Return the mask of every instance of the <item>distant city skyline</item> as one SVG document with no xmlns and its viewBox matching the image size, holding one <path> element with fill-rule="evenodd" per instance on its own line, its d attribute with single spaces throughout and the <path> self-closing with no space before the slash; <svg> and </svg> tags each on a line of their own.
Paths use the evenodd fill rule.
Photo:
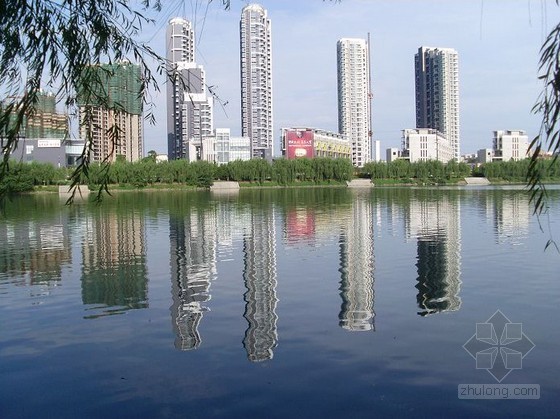
<svg viewBox="0 0 560 419">
<path fill-rule="evenodd" d="M 512 0 L 506 5 L 502 2 L 487 0 L 483 2 L 461 1 L 443 3 L 439 1 L 391 1 L 359 2 L 352 0 L 337 2 L 281 2 L 268 0 L 259 2 L 266 10 L 274 26 L 273 50 L 274 54 L 274 155 L 280 155 L 279 146 L 280 128 L 284 126 L 310 126 L 337 132 L 337 111 L 336 52 L 333 47 L 339 38 L 362 37 L 371 32 L 371 62 L 373 99 L 373 140 L 380 140 L 382 150 L 400 145 L 402 129 L 415 126 L 414 55 L 421 44 L 455 49 L 461 57 L 459 67 L 461 82 L 461 153 L 475 153 L 478 149 L 491 147 L 492 132 L 497 129 L 524 129 L 531 138 L 538 133 L 541 118 L 530 111 L 542 87 L 537 77 L 539 49 L 552 24 L 560 20 L 560 8 L 554 7 L 544 10 L 538 1 Z M 195 14 L 183 4 L 183 14 L 177 5 L 167 7 L 155 17 L 156 27 L 146 27 L 139 40 L 148 42 L 156 52 L 165 55 L 165 25 L 170 18 L 180 15 L 193 22 L 198 60 L 205 66 L 207 83 L 217 95 L 221 103 L 216 103 L 214 127 L 231 128 L 232 135 L 240 135 L 239 15 L 246 3 L 233 1 L 229 11 L 216 4 Z M 145 150 L 167 151 L 164 126 L 166 118 L 165 89 L 150 96 L 155 105 L 156 126 L 145 125 Z M 504 22 L 516 31 L 504 30 Z"/>
</svg>

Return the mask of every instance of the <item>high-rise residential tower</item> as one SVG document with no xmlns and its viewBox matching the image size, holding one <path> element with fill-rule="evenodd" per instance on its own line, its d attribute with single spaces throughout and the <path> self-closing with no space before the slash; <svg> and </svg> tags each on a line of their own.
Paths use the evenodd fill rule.
<svg viewBox="0 0 560 419">
<path fill-rule="evenodd" d="M 370 98 L 371 94 L 370 83 L 369 42 L 364 39 L 343 38 L 338 41 L 337 46 L 338 104 L 338 120 L 339 132 L 346 136 L 352 147 L 352 162 L 354 166 L 361 167 L 371 160 L 371 115 Z"/>
<path fill-rule="evenodd" d="M 190 21 L 180 18 L 174 18 L 169 21 L 166 36 L 167 61 L 168 63 L 167 104 L 168 150 L 169 160 L 184 159 L 193 161 L 201 158 L 202 138 L 212 135 L 213 125 L 213 101 L 206 91 L 205 73 L 203 67 L 195 63 L 194 34 Z"/>
<path fill-rule="evenodd" d="M 143 158 L 143 115 L 142 84 L 140 67 L 127 61 L 111 64 L 91 65 L 85 73 L 90 80 L 88 89 L 80 89 L 78 93 L 78 101 L 80 109 L 80 137 L 92 145 L 92 161 L 115 161 L 119 155 L 127 161 L 133 162 Z"/>
<path fill-rule="evenodd" d="M 452 147 L 455 161 L 459 161 L 460 155 L 459 95 L 458 54 L 453 48 L 442 48 L 420 47 L 415 57 L 416 115 L 416 127 L 436 129 L 446 136 Z"/>
<path fill-rule="evenodd" d="M 273 128 L 272 75 L 271 22 L 267 15 L 267 11 L 261 6 L 256 4 L 250 4 L 243 8 L 240 24 L 240 56 L 241 78 L 241 114 L 242 136 L 251 138 L 251 151 L 252 157 L 272 159 L 273 150 Z"/>
</svg>

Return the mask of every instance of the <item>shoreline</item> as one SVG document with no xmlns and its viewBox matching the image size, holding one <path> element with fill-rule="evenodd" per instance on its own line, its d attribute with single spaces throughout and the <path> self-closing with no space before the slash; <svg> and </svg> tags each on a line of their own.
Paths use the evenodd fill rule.
<svg viewBox="0 0 560 419">
<path fill-rule="evenodd" d="M 373 183 L 372 189 L 379 188 L 431 188 L 454 187 L 464 188 L 483 187 L 488 186 L 492 187 L 499 186 L 527 186 L 527 182 L 514 182 L 490 180 L 488 185 L 469 185 L 464 180 L 451 183 L 445 183 L 441 184 L 431 183 L 403 183 L 387 182 Z M 209 188 L 175 184 L 165 185 L 160 186 L 132 187 L 133 186 L 115 187 L 109 186 L 108 190 L 109 194 L 125 192 L 140 192 L 179 191 L 183 192 L 188 191 L 198 192 L 203 191 L 209 191 Z M 249 182 L 239 182 L 239 190 L 262 189 L 293 189 L 316 188 L 348 188 L 347 183 L 288 185 L 266 184 L 253 184 Z M 21 194 L 57 194 L 59 185 L 50 185 L 48 186 L 42 186 L 35 190 L 23 193 Z M 560 185 L 560 180 L 556 181 L 543 182 L 544 185 Z M 94 189 L 89 192 L 95 195 L 98 189 Z"/>
</svg>

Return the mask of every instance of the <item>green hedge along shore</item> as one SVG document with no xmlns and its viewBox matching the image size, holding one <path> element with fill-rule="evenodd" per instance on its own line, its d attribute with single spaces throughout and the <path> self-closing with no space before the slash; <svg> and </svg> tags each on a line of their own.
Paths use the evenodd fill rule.
<svg viewBox="0 0 560 419">
<path fill-rule="evenodd" d="M 383 162 L 370 162 L 360 169 L 354 168 L 348 160 L 323 158 L 290 160 L 278 159 L 270 163 L 264 160 L 236 161 L 220 166 L 202 161 L 190 163 L 183 160 L 156 163 L 152 157 L 133 163 L 121 161 L 105 166 L 95 163 L 91 164 L 88 176 L 83 183 L 96 190 L 106 174 L 110 189 L 134 189 L 143 188 L 166 189 L 191 187 L 196 188 L 207 188 L 216 180 L 238 181 L 243 186 L 292 186 L 343 185 L 355 177 L 370 178 L 377 185 L 437 185 L 456 184 L 469 176 L 487 177 L 492 183 L 525 183 L 530 160 L 488 163 L 477 166 L 464 163 L 429 161 L 412 163 L 402 160 L 389 163 Z M 41 190 L 56 191 L 58 185 L 67 185 L 73 168 L 56 168 L 51 164 L 34 162 L 29 164 L 12 161 L 9 169 L 0 182 L 0 193 L 9 194 Z M 552 183 L 560 181 L 560 159 L 538 161 L 542 181 Z"/>
</svg>

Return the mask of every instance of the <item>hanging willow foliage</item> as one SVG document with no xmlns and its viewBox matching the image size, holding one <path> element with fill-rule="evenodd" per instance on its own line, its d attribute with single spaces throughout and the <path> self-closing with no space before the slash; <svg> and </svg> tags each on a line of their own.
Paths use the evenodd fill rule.
<svg viewBox="0 0 560 419">
<path fill-rule="evenodd" d="M 533 112 L 543 116 L 539 133 L 532 141 L 530 145 L 532 153 L 526 179 L 530 192 L 535 214 L 541 214 L 547 207 L 547 191 L 542 179 L 548 166 L 552 167 L 556 162 L 560 153 L 560 127 L 559 123 L 560 109 L 560 23 L 558 23 L 548 35 L 541 47 L 539 65 L 540 78 L 544 85 L 536 103 L 533 108 Z M 553 152 L 553 158 L 545 165 L 539 163 L 543 152 L 547 151 Z M 555 0 L 558 6 L 560 0 Z"/>
<path fill-rule="evenodd" d="M 8 175 L 10 168 L 10 155 L 17 147 L 26 118 L 34 113 L 42 89 L 54 90 L 58 102 L 63 102 L 71 118 L 77 115 L 77 90 L 83 97 L 90 98 L 95 95 L 95 103 L 108 109 L 117 106 L 109 101 L 108 95 L 100 95 L 92 86 L 99 82 L 99 72 L 88 72 L 88 68 L 104 63 L 127 61 L 137 64 L 140 68 L 141 80 L 141 97 L 146 102 L 148 88 L 158 89 L 155 77 L 147 62 L 153 59 L 157 64 L 157 71 L 161 73 L 167 71 L 165 58 L 159 55 L 147 45 L 135 40 L 145 26 L 156 22 L 149 16 L 161 11 L 162 0 L 7 0 L 0 2 L 0 93 L 4 99 L 0 108 L 0 144 L 2 155 L 0 162 L 0 181 Z M 79 164 L 72 174 L 71 190 L 87 178 L 92 151 L 92 143 L 85 138 L 85 144 Z M 221 4 L 227 9 L 230 0 L 221 0 Z M 146 119 L 153 120 L 152 112 L 147 112 Z M 106 186 L 102 184 L 98 197 Z M 111 156 L 105 156 L 105 165 Z"/>
</svg>

